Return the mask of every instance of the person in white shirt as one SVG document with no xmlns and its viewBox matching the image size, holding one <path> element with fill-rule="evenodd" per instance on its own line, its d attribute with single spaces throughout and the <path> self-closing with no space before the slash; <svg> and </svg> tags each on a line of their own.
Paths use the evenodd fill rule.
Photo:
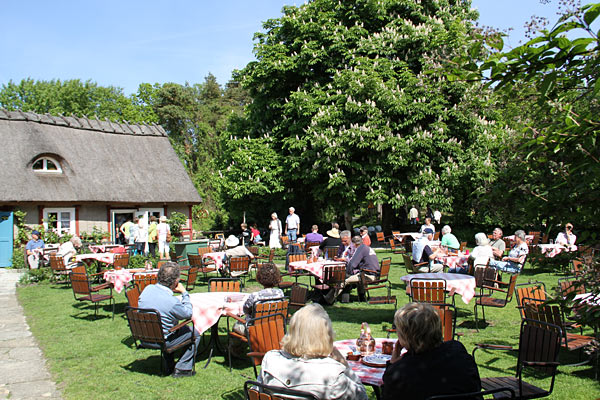
<svg viewBox="0 0 600 400">
<path fill-rule="evenodd" d="M 286 225 L 285 234 L 287 234 L 289 241 L 292 243 L 296 242 L 297 236 L 300 229 L 300 221 L 299 216 L 295 212 L 295 208 L 290 206 L 289 210 L 289 214 L 286 219 Z"/>
<path fill-rule="evenodd" d="M 425 230 L 426 229 L 431 229 L 434 234 L 435 234 L 435 226 L 432 224 L 431 219 L 432 218 L 426 217 L 425 220 L 425 224 L 422 225 L 420 231 L 422 234 Z"/>
<path fill-rule="evenodd" d="M 434 215 L 434 219 L 438 225 L 441 223 L 441 219 L 442 215 L 440 211 L 436 209 L 433 214 Z"/>
<path fill-rule="evenodd" d="M 572 234 L 573 226 L 571 223 L 567 223 L 565 227 L 565 231 L 559 232 L 555 240 L 556 244 L 561 244 L 567 246 L 574 245 L 576 240 L 576 235 Z"/>
<path fill-rule="evenodd" d="M 415 206 L 414 206 L 410 209 L 409 213 L 410 223 L 412 225 L 416 225 L 418 221 L 417 221 L 419 214 L 419 213 Z"/>
<path fill-rule="evenodd" d="M 168 238 L 170 231 L 170 227 L 167 223 L 167 217 L 163 215 L 159 219 L 159 223 L 157 226 L 158 240 L 159 254 L 161 259 L 168 259 L 169 255 L 169 245 Z"/>
<path fill-rule="evenodd" d="M 57 252 L 57 256 L 63 257 L 65 267 L 71 268 L 75 263 L 70 263 L 70 259 L 77 254 L 77 249 L 82 247 L 82 242 L 78 236 L 73 236 L 69 241 L 64 243 L 60 245 Z"/>
<path fill-rule="evenodd" d="M 470 258 L 472 259 L 474 267 L 485 267 L 490 259 L 494 259 L 494 253 L 486 234 L 482 232 L 480 232 L 475 235 L 476 247 L 471 251 Z"/>
<path fill-rule="evenodd" d="M 146 219 L 143 215 L 138 222 L 138 232 L 135 243 L 136 245 L 136 249 L 138 254 L 147 255 L 146 247 L 148 240 L 148 224 Z"/>
</svg>

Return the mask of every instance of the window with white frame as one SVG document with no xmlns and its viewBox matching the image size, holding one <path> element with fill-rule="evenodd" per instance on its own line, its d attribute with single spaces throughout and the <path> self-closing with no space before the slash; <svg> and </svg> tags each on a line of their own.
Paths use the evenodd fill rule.
<svg viewBox="0 0 600 400">
<path fill-rule="evenodd" d="M 58 161 L 50 157 L 40 157 L 33 163 L 32 168 L 35 172 L 52 173 L 62 173 L 62 169 Z"/>
<path fill-rule="evenodd" d="M 69 234 L 75 234 L 75 208 L 44 208 L 43 216 L 45 229 L 49 229 L 53 230 L 60 235 Z"/>
</svg>

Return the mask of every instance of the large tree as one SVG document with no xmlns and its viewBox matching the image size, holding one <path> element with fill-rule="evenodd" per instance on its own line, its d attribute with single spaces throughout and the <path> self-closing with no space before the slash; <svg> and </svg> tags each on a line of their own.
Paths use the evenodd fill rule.
<svg viewBox="0 0 600 400">
<path fill-rule="evenodd" d="M 477 84 L 449 81 L 435 68 L 439 58 L 464 50 L 475 15 L 470 9 L 470 1 L 432 0 L 361 0 L 355 1 L 315 0 L 299 7 L 284 7 L 282 17 L 264 23 L 265 32 L 256 34 L 255 54 L 257 59 L 239 72 L 238 77 L 253 99 L 243 119 L 235 121 L 225 144 L 222 170 L 226 191 L 240 206 L 263 199 L 283 198 L 310 214 L 313 209 L 330 210 L 337 215 L 350 214 L 368 201 L 387 204 L 398 210 L 408 204 L 428 204 L 465 216 L 470 214 L 472 192 L 493 179 L 494 153 L 503 130 L 486 118 L 486 96 L 481 96 Z"/>
</svg>

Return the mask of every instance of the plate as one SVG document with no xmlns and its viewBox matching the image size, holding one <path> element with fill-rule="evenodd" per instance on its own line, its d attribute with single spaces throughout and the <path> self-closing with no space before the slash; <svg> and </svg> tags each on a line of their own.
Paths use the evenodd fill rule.
<svg viewBox="0 0 600 400">
<path fill-rule="evenodd" d="M 372 354 L 374 355 L 370 355 L 362 357 L 362 363 L 368 366 L 375 367 L 385 367 L 387 362 L 391 359 L 391 355 L 383 354 Z"/>
</svg>

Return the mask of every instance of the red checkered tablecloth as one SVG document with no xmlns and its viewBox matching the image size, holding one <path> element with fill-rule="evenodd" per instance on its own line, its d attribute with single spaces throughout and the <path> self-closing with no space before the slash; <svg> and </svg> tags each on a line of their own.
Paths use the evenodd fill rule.
<svg viewBox="0 0 600 400">
<path fill-rule="evenodd" d="M 318 278 L 322 280 L 323 278 L 323 270 L 324 266 L 329 265 L 345 265 L 345 262 L 335 261 L 326 261 L 322 260 L 324 261 L 320 261 L 309 263 L 306 261 L 300 261 L 290 262 L 289 265 L 290 271 L 299 270 L 304 270 L 309 272 Z"/>
<path fill-rule="evenodd" d="M 572 245 L 566 246 L 562 244 L 558 244 L 539 244 L 538 246 L 542 254 L 545 254 L 546 257 L 551 258 L 555 257 L 558 254 L 564 251 L 568 252 L 577 250 L 577 245 Z"/>
<path fill-rule="evenodd" d="M 385 371 L 385 367 L 379 368 L 366 366 L 360 361 L 353 361 L 347 360 L 349 365 L 359 378 L 363 384 L 378 386 L 383 386 L 383 374 Z M 353 351 L 353 348 L 356 348 L 356 339 L 347 339 L 347 340 L 334 341 L 334 345 L 344 357 L 349 352 Z M 387 341 L 396 342 L 396 339 L 390 339 L 376 338 L 376 352 L 381 352 L 382 342 Z"/>
<path fill-rule="evenodd" d="M 450 268 L 462 267 L 466 266 L 469 256 L 470 255 L 459 254 L 455 256 L 447 256 L 439 257 L 438 260 L 439 260 L 445 265 Z"/>
<path fill-rule="evenodd" d="M 80 254 L 75 256 L 75 261 L 80 262 L 87 260 L 94 260 L 107 264 L 113 264 L 114 262 L 115 253 L 95 253 L 91 254 Z"/>
<path fill-rule="evenodd" d="M 203 254 L 203 258 L 208 258 L 214 261 L 216 269 L 218 270 L 222 269 L 223 265 L 223 262 L 226 256 L 226 252 L 209 252 L 211 253 L 207 253 Z"/>
<path fill-rule="evenodd" d="M 133 274 L 129 271 L 125 269 L 119 270 L 109 270 L 104 273 L 103 277 L 106 282 L 112 283 L 114 288 L 117 293 L 121 293 L 123 289 L 133 278 Z"/>
<path fill-rule="evenodd" d="M 193 308 L 193 313 L 192 318 L 196 330 L 201 334 L 207 330 L 213 325 L 219 321 L 220 317 L 228 312 L 237 315 L 244 315 L 243 306 L 249 294 L 237 292 L 209 292 L 207 293 L 194 293 L 190 294 L 190 298 Z M 233 299 L 228 303 L 227 298 Z"/>
<path fill-rule="evenodd" d="M 446 288 L 451 296 L 456 293 L 460 295 L 464 303 L 467 305 L 474 296 L 476 283 L 474 277 L 466 274 L 450 273 L 423 273 L 421 274 L 413 274 L 400 277 L 405 282 L 409 283 L 411 279 L 416 278 L 423 279 L 442 280 L 446 280 Z M 410 290 L 410 288 L 407 284 L 407 294 Z"/>
</svg>

